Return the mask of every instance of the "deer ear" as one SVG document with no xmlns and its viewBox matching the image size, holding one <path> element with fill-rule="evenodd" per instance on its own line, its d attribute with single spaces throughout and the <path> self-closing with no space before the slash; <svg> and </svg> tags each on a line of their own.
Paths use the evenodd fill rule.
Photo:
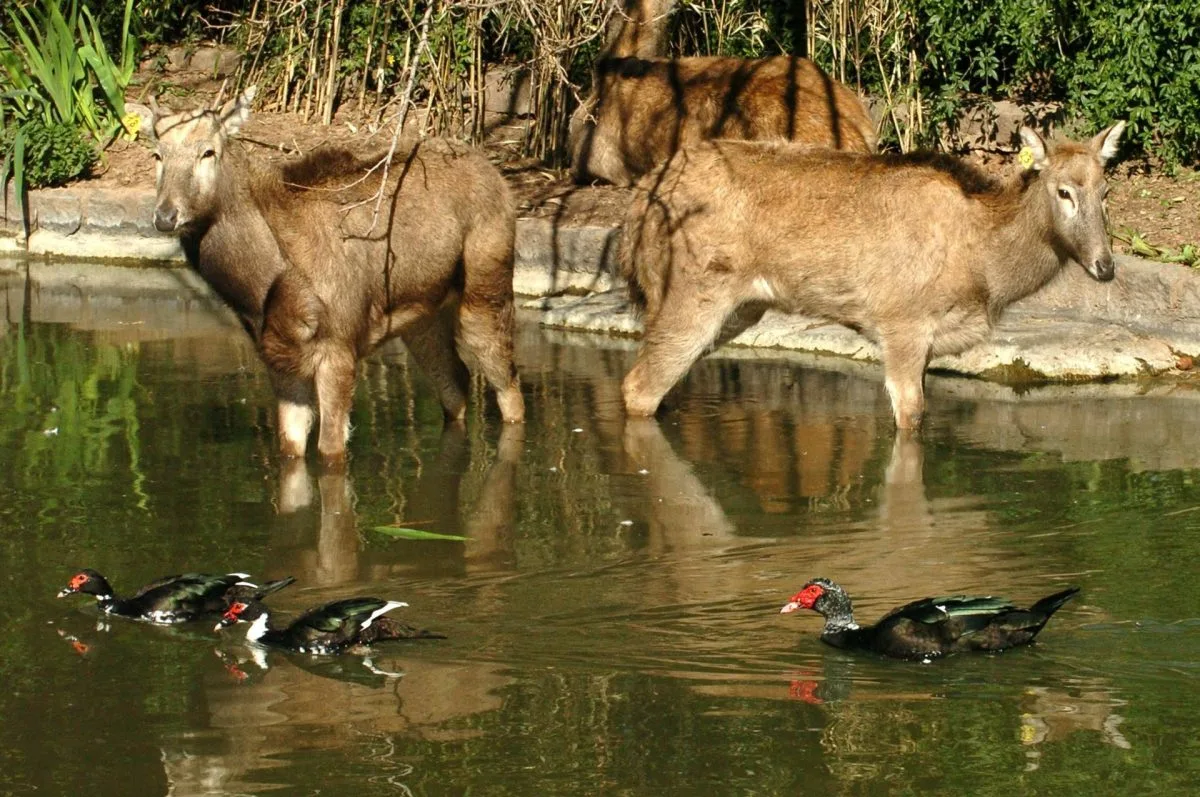
<svg viewBox="0 0 1200 797">
<path fill-rule="evenodd" d="M 1041 135 L 1029 127 L 1022 126 L 1018 131 L 1024 148 L 1029 151 L 1029 156 L 1022 156 L 1029 159 L 1028 169 L 1040 170 L 1046 166 L 1048 162 L 1045 142 Z"/>
<path fill-rule="evenodd" d="M 1106 162 L 1116 155 L 1119 146 L 1120 138 L 1126 126 L 1126 122 L 1122 120 L 1102 131 L 1090 141 L 1090 146 L 1102 162 Z"/>
<path fill-rule="evenodd" d="M 237 98 L 225 104 L 219 114 L 219 118 L 223 132 L 227 136 L 236 135 L 249 118 L 251 105 L 256 93 L 256 86 L 249 86 Z"/>
</svg>

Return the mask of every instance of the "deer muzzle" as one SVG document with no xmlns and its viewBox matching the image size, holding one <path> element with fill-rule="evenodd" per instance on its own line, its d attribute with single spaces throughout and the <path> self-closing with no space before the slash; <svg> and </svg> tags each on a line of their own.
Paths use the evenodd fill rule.
<svg viewBox="0 0 1200 797">
<path fill-rule="evenodd" d="M 178 226 L 178 211 L 175 207 L 169 206 L 159 206 L 155 208 L 154 225 L 157 230 L 161 232 L 172 232 L 176 230 Z"/>
</svg>

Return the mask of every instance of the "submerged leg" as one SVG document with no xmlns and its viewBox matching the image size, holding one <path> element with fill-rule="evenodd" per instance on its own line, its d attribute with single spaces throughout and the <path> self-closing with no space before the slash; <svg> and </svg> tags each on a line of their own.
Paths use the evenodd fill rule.
<svg viewBox="0 0 1200 797">
<path fill-rule="evenodd" d="M 467 351 L 486 380 L 495 391 L 502 418 L 507 423 L 520 423 L 524 421 L 524 402 L 517 373 L 513 361 L 513 330 L 515 326 L 512 303 L 493 302 L 474 304 L 464 300 L 459 311 L 458 343 Z"/>
<path fill-rule="evenodd" d="M 509 214 L 497 214 L 473 230 L 464 242 L 464 286 L 458 314 L 457 340 L 460 350 L 473 359 L 486 380 L 495 391 L 503 421 L 510 423 L 524 422 L 524 402 L 513 360 L 513 344 L 515 323 L 513 300 L 513 241 L 516 225 Z"/>
<path fill-rule="evenodd" d="M 650 416 L 656 412 L 663 397 L 715 340 L 729 314 L 735 309 L 736 303 L 729 291 L 716 290 L 704 295 L 676 288 L 666 295 L 657 314 L 648 320 L 641 349 L 634 365 L 624 379 L 622 387 L 627 415 Z"/>
<path fill-rule="evenodd" d="M 319 356 L 315 383 L 320 417 L 318 449 L 322 457 L 328 461 L 334 462 L 344 459 L 346 446 L 350 431 L 349 416 L 353 396 L 356 362 L 353 352 L 329 347 Z"/>
<path fill-rule="evenodd" d="M 455 351 L 452 339 L 452 321 L 451 308 L 444 306 L 405 327 L 401 335 L 413 360 L 432 382 L 448 420 L 461 423 L 465 417 L 469 387 L 469 375 L 464 364 Z"/>
<path fill-rule="evenodd" d="M 895 422 L 898 429 L 906 430 L 919 429 L 924 411 L 924 400 L 923 383 L 925 371 L 930 358 L 931 342 L 920 330 L 905 330 L 897 332 L 890 332 L 882 336 L 881 344 L 885 373 L 885 386 L 891 400 Z"/>
<path fill-rule="evenodd" d="M 307 439 L 315 419 L 316 397 L 313 382 L 302 378 L 288 376 L 272 373 L 272 380 L 277 400 L 277 429 L 281 454 L 286 457 L 303 457 L 306 451 Z"/>
</svg>

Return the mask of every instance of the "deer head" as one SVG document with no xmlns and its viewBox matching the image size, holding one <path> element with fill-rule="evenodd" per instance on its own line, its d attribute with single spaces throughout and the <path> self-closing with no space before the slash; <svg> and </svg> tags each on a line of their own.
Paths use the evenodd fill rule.
<svg viewBox="0 0 1200 797">
<path fill-rule="evenodd" d="M 1031 168 L 1038 173 L 1038 184 L 1031 188 L 1047 192 L 1053 215 L 1053 234 L 1055 247 L 1080 264 L 1096 280 L 1105 281 L 1113 279 L 1114 270 L 1110 239 L 1106 226 L 1105 199 L 1108 189 L 1104 174 L 1105 163 L 1116 153 L 1126 122 L 1120 121 L 1083 143 L 1065 140 L 1047 144 L 1039 134 L 1026 127 L 1021 128 L 1020 136 L 1024 145 L 1032 154 Z"/>
<path fill-rule="evenodd" d="M 153 130 L 156 146 L 154 157 L 157 163 L 156 184 L 157 196 L 154 222 L 156 229 L 162 232 L 175 232 L 202 225 L 211 218 L 217 207 L 218 189 L 222 175 L 222 162 L 227 139 L 237 133 L 249 118 L 250 106 L 255 94 L 255 87 L 250 87 L 219 109 L 204 109 L 161 117 L 155 105 Z"/>
</svg>

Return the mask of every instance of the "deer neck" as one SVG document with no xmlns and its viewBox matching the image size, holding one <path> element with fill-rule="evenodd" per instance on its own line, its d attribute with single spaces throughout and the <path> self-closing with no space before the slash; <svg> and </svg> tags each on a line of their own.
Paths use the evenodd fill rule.
<svg viewBox="0 0 1200 797">
<path fill-rule="evenodd" d="M 276 171 L 253 162 L 234 147 L 224 154 L 227 160 L 210 225 L 182 240 L 189 259 L 201 275 L 239 316 L 248 329 L 260 329 L 264 304 L 272 284 L 287 264 L 264 211 L 264 203 L 273 190 L 283 193 L 282 183 Z"/>
<path fill-rule="evenodd" d="M 1000 197 L 999 220 L 990 248 L 986 278 L 991 309 L 995 315 L 1012 303 L 1033 293 L 1048 283 L 1061 269 L 1068 259 L 1054 232 L 1053 208 L 1039 176 L 1018 178 Z"/>
</svg>

